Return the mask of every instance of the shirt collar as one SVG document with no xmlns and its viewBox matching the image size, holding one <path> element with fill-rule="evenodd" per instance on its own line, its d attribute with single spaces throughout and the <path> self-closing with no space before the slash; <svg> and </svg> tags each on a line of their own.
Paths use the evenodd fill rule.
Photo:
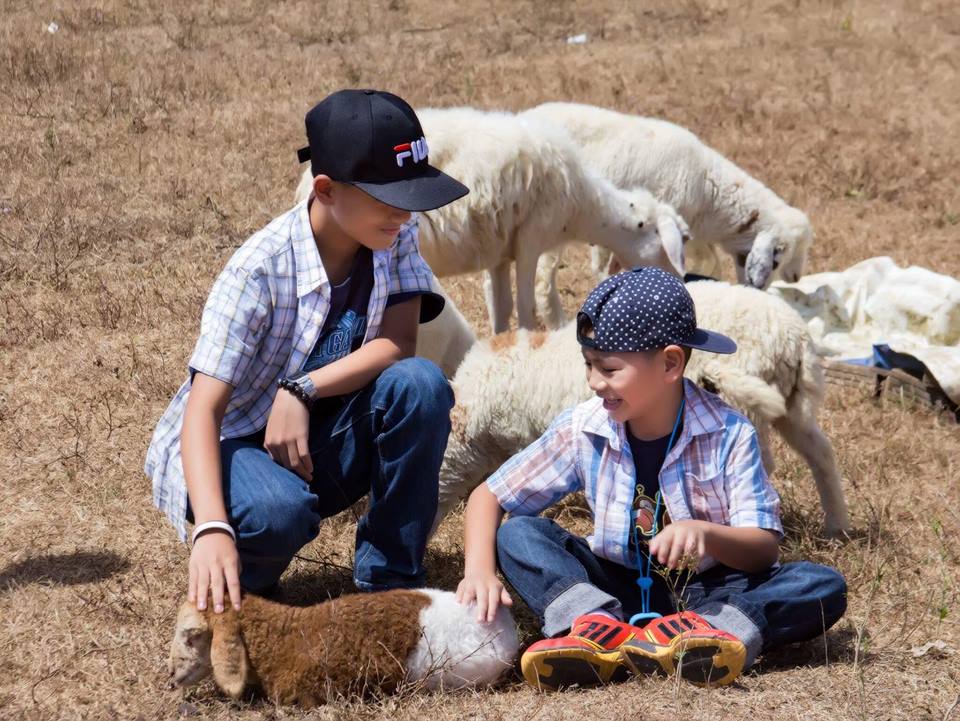
<svg viewBox="0 0 960 721">
<path fill-rule="evenodd" d="M 329 281 L 322 263 L 310 223 L 308 198 L 296 206 L 293 211 L 293 221 L 291 231 L 291 240 L 293 248 L 296 266 L 297 297 L 301 298 Z"/>
<path fill-rule="evenodd" d="M 676 443 L 677 447 L 693 436 L 704 435 L 721 430 L 724 426 L 724 419 L 713 396 L 685 377 L 684 384 L 685 409 L 683 429 Z M 625 424 L 613 421 L 603 407 L 601 399 L 597 398 L 585 421 L 583 428 L 585 432 L 604 437 L 612 450 L 619 451 L 627 442 Z"/>
<path fill-rule="evenodd" d="M 329 281 L 319 253 L 310 222 L 309 197 L 293 209 L 294 216 L 291 231 L 291 240 L 293 247 L 296 265 L 297 294 L 298 300 Z M 374 271 L 379 273 L 388 263 L 394 248 L 372 251 Z"/>
</svg>

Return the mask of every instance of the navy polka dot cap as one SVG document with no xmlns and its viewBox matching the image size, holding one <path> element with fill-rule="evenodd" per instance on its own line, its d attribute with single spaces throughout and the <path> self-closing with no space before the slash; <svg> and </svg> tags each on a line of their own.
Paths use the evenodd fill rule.
<svg viewBox="0 0 960 721">
<path fill-rule="evenodd" d="M 635 352 L 659 349 L 673 344 L 721 354 L 729 354 L 736 351 L 736 342 L 722 334 L 697 328 L 694 302 L 680 279 L 657 267 L 642 266 L 610 276 L 593 290 L 577 314 L 577 337 L 581 345 L 602 352 Z"/>
</svg>

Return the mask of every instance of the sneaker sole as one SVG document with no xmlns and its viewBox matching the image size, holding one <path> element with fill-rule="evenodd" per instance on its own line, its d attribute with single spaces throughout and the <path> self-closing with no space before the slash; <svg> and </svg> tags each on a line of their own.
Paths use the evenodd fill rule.
<svg viewBox="0 0 960 721">
<path fill-rule="evenodd" d="M 745 650 L 742 644 L 713 638 L 694 638 L 683 641 L 682 648 L 663 646 L 639 640 L 629 640 L 619 647 L 625 661 L 635 675 L 663 674 L 668 676 L 677 673 L 686 680 L 699 686 L 722 686 L 733 682 L 742 670 L 745 659 Z"/>
<path fill-rule="evenodd" d="M 619 651 L 600 652 L 578 647 L 551 649 L 525 653 L 521 659 L 521 669 L 526 682 L 534 688 L 553 691 L 572 686 L 586 687 L 627 680 L 630 671 L 624 664 Z"/>
</svg>

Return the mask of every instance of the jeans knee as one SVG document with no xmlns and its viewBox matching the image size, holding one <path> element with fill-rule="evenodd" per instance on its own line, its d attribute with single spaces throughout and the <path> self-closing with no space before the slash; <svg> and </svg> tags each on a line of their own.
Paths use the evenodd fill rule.
<svg viewBox="0 0 960 721">
<path fill-rule="evenodd" d="M 401 360 L 393 364 L 381 374 L 378 383 L 393 391 L 393 397 L 411 410 L 422 411 L 427 417 L 435 418 L 437 413 L 448 414 L 453 405 L 453 393 L 449 383 L 438 366 L 425 358 L 414 357 Z"/>
<path fill-rule="evenodd" d="M 496 542 L 498 554 L 515 554 L 518 549 L 522 549 L 527 546 L 532 538 L 536 536 L 541 536 L 546 534 L 552 522 L 548 519 L 540 516 L 511 516 L 499 526 L 496 536 Z"/>
<path fill-rule="evenodd" d="M 318 535 L 320 518 L 317 512 L 315 498 L 312 503 L 308 494 L 301 497 L 291 497 L 275 495 L 260 499 L 252 506 L 241 524 L 241 538 L 243 547 L 259 556 L 290 559 L 301 548 Z"/>
<path fill-rule="evenodd" d="M 843 616 L 847 607 L 847 584 L 843 575 L 836 568 L 802 560 L 800 570 L 809 579 L 822 608 L 823 617 L 826 627 L 830 627 Z"/>
</svg>

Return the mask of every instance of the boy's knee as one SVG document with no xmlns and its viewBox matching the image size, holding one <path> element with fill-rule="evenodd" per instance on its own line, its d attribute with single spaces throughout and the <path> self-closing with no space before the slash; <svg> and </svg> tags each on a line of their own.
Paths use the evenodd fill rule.
<svg viewBox="0 0 960 721">
<path fill-rule="evenodd" d="M 836 569 L 832 567 L 807 561 L 799 562 L 801 572 L 809 579 L 811 586 L 819 599 L 826 628 L 830 627 L 843 616 L 847 607 L 847 584 L 843 575 Z"/>
<path fill-rule="evenodd" d="M 539 516 L 511 516 L 499 526 L 496 536 L 496 541 L 498 553 L 507 553 L 525 548 L 533 537 L 546 535 L 552 523 L 549 519 Z"/>
<path fill-rule="evenodd" d="M 449 382 L 435 363 L 423 358 L 414 357 L 401 360 L 393 364 L 383 372 L 377 382 L 391 391 L 393 398 L 410 407 L 420 409 L 432 414 L 438 412 L 449 412 L 453 405 L 453 394 Z"/>
<path fill-rule="evenodd" d="M 256 549 L 257 556 L 279 557 L 290 558 L 318 534 L 320 518 L 313 503 L 306 497 L 288 497 L 275 495 L 264 498 L 252 507 L 241 523 L 241 533 L 243 545 L 248 550 Z"/>
</svg>

